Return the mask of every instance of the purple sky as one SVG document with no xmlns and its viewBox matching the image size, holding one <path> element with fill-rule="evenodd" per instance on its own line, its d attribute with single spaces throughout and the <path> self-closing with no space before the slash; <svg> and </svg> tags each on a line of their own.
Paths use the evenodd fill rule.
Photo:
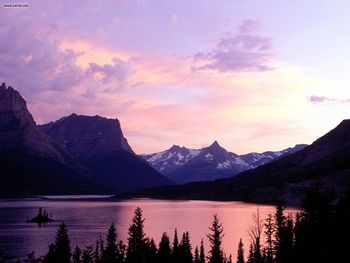
<svg viewBox="0 0 350 263">
<path fill-rule="evenodd" d="M 0 79 L 19 90 L 27 100 L 30 109 L 38 123 L 44 123 L 72 113 L 103 116 L 120 119 L 124 133 L 137 153 L 161 151 L 175 144 L 195 148 L 206 146 L 216 139 L 227 149 L 239 153 L 254 151 L 277 150 L 299 143 L 310 143 L 334 127 L 343 119 L 349 118 L 350 102 L 349 76 L 350 47 L 350 1 L 344 1 L 286 1 L 228 0 L 186 1 L 121 0 L 117 1 L 27 1 L 29 8 L 6 8 L 1 3 L 0 12 Z"/>
</svg>

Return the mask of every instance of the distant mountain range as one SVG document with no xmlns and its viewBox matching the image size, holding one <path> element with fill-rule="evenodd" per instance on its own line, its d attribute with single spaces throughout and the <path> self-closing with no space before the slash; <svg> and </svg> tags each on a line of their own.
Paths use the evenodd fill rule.
<svg viewBox="0 0 350 263">
<path fill-rule="evenodd" d="M 0 88 L 0 196 L 8 196 L 42 194 L 73 194 L 112 193 L 148 186 L 158 186 L 164 184 L 173 184 L 170 180 L 159 173 L 134 153 L 124 137 L 118 119 L 112 120 L 97 116 L 80 116 L 73 114 L 57 121 L 38 127 L 28 109 L 25 101 L 19 92 L 3 83 Z"/>
<path fill-rule="evenodd" d="M 331 193 L 336 196 L 339 196 L 350 189 L 350 120 L 344 120 L 334 129 L 314 142 L 310 145 L 299 151 L 282 157 L 265 165 L 249 170 L 243 172 L 233 177 L 212 182 L 199 182 L 176 186 L 172 186 L 139 190 L 125 195 L 123 197 L 145 197 L 179 199 L 199 199 L 222 200 L 238 200 L 256 202 L 275 203 L 282 200 L 287 203 L 297 205 L 301 202 L 305 193 L 311 188 L 317 187 L 320 191 Z"/>
<path fill-rule="evenodd" d="M 230 152 L 220 146 L 218 142 L 216 141 L 209 146 L 201 149 L 190 149 L 176 145 L 174 145 L 167 150 L 157 153 L 139 155 L 151 164 L 158 171 L 173 181 L 180 184 L 195 181 L 210 181 L 234 176 L 243 171 L 255 168 L 287 155 L 304 149 L 307 145 L 303 144 L 296 145 L 295 147 L 288 148 L 281 151 L 268 151 L 261 153 L 256 153 L 256 152 L 240 155 Z"/>
</svg>

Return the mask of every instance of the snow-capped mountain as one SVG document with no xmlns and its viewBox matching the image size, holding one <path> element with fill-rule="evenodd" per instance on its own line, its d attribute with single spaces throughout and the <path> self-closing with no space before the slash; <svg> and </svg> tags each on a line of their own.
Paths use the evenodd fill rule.
<svg viewBox="0 0 350 263">
<path fill-rule="evenodd" d="M 195 149 L 189 149 L 185 147 L 181 147 L 177 145 L 173 145 L 172 147 L 167 150 L 158 153 L 148 154 L 142 154 L 141 157 L 151 164 L 154 168 L 160 172 L 165 175 L 170 173 L 177 169 L 177 168 L 182 166 L 195 157 L 201 152 L 201 150 Z"/>
<path fill-rule="evenodd" d="M 269 151 L 261 153 L 255 153 L 255 152 L 242 155 L 238 155 L 228 151 L 219 145 L 220 144 L 216 141 L 209 146 L 201 149 L 190 149 L 176 145 L 172 146 L 170 149 L 157 153 L 140 155 L 144 159 L 152 165 L 156 169 L 170 179 L 178 183 L 185 183 L 193 181 L 208 181 L 233 176 L 245 170 L 252 169 L 270 162 L 283 156 L 303 149 L 307 145 L 298 145 L 277 152 Z"/>
</svg>

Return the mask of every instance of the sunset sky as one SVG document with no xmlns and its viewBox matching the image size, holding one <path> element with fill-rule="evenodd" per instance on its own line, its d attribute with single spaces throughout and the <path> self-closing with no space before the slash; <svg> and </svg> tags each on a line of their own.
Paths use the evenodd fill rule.
<svg viewBox="0 0 350 263">
<path fill-rule="evenodd" d="M 161 0 L 69 1 L 22 1 L 30 6 L 26 8 L 5 8 L 4 4 L 12 1 L 1 1 L 0 14 L 0 80 L 20 91 L 27 101 L 29 108 L 39 125 L 72 113 L 88 115 L 99 115 L 120 120 L 125 137 L 137 153 L 157 152 L 176 144 L 192 148 L 200 148 L 218 140 L 223 147 L 236 153 L 245 153 L 253 151 L 278 150 L 300 143 L 310 143 L 337 125 L 341 120 L 350 118 L 350 0 L 333 1 L 311 0 L 287 1 L 273 0 L 185 0 L 173 1 Z"/>
</svg>

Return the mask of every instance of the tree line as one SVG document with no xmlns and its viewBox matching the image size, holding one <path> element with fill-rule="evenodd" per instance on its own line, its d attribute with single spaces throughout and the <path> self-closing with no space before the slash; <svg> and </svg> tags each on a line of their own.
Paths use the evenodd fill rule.
<svg viewBox="0 0 350 263">
<path fill-rule="evenodd" d="M 99 239 L 92 245 L 82 248 L 78 246 L 71 248 L 67 226 L 63 223 L 59 226 L 54 243 L 50 244 L 47 254 L 38 259 L 32 252 L 24 262 L 37 263 L 148 263 L 279 263 L 319 263 L 348 262 L 349 258 L 348 251 L 350 231 L 350 195 L 348 194 L 336 203 L 329 195 L 322 195 L 315 191 L 310 193 L 304 202 L 302 210 L 294 215 L 286 214 L 285 207 L 281 204 L 277 205 L 274 214 L 269 214 L 266 219 L 261 219 L 258 212 L 254 217 L 254 221 L 249 230 L 251 241 L 247 250 L 241 239 L 238 245 L 236 258 L 225 255 L 222 246 L 222 240 L 224 233 L 223 227 L 218 217 L 214 215 L 212 223 L 209 228 L 210 232 L 207 236 L 210 244 L 209 252 L 205 255 L 203 240 L 200 245 L 193 248 L 190 239 L 190 233 L 185 231 L 179 239 L 176 229 L 172 241 L 167 233 L 163 233 L 158 246 L 153 239 L 146 237 L 144 230 L 144 220 L 141 208 L 136 209 L 128 232 L 129 236 L 126 244 L 119 240 L 116 228 L 114 224 L 110 226 L 105 240 Z"/>
</svg>

